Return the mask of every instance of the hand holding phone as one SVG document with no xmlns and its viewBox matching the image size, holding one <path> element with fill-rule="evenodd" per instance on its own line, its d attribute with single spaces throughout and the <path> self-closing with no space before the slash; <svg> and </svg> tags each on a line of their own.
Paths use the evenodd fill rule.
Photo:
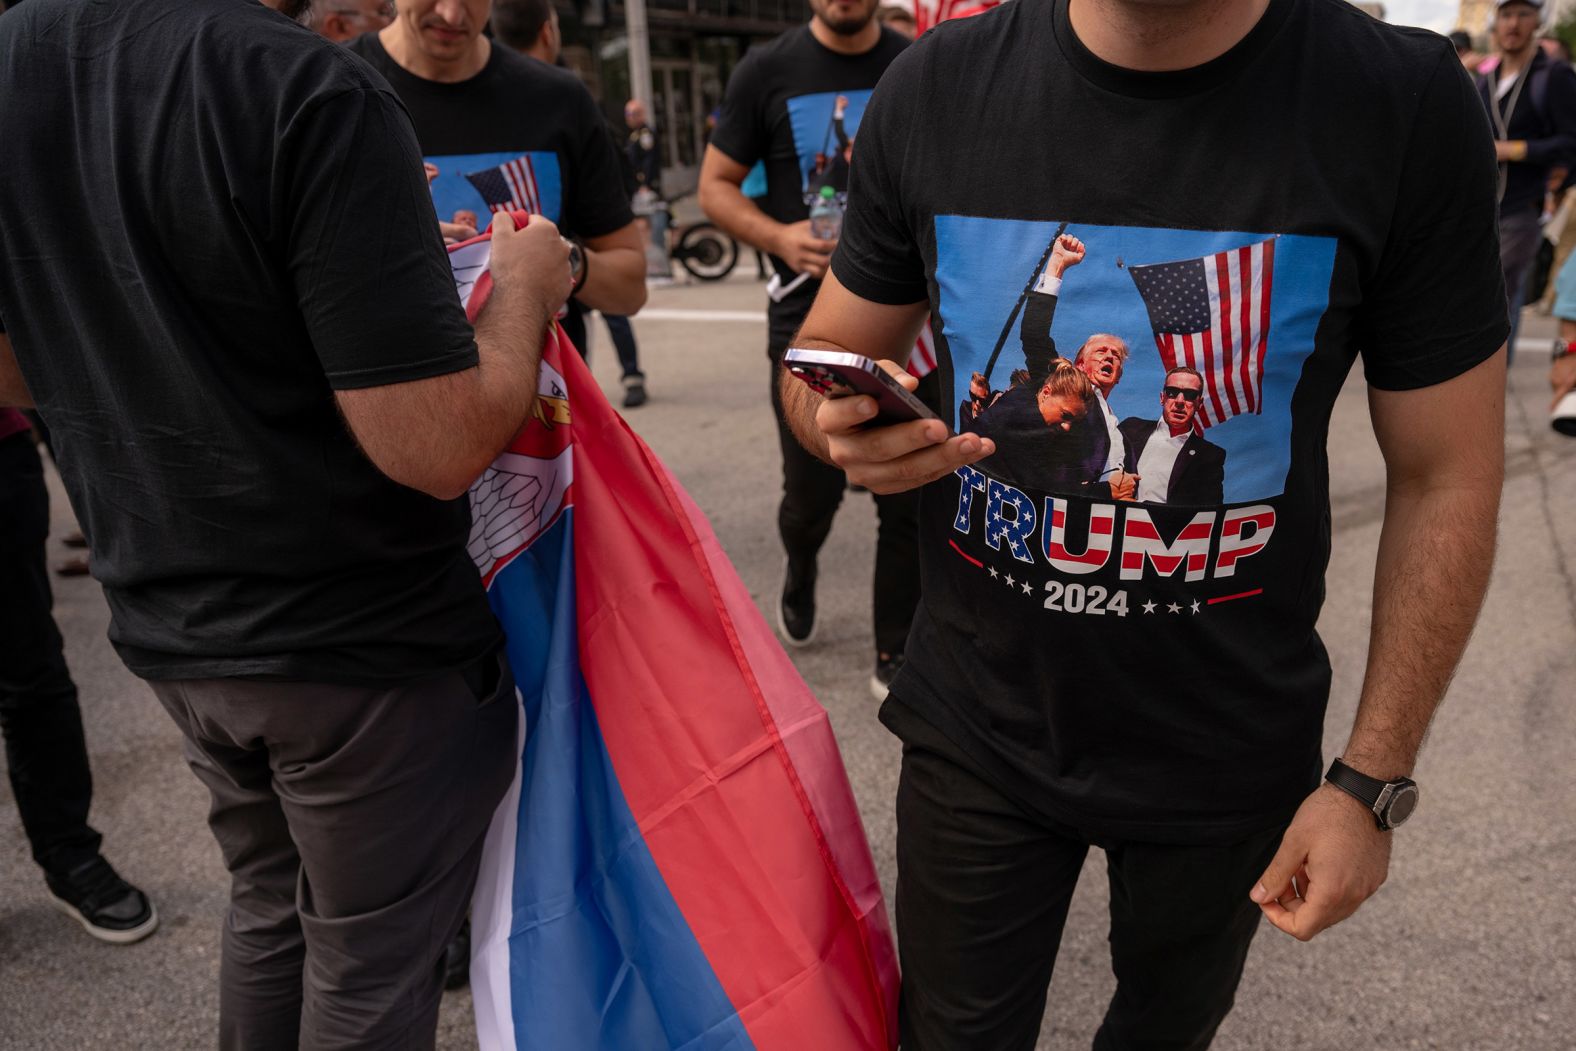
<svg viewBox="0 0 1576 1051">
<path fill-rule="evenodd" d="M 844 470 L 849 480 L 879 495 L 909 491 L 952 473 L 961 465 L 973 463 L 994 453 L 994 442 L 975 434 L 949 435 L 949 427 L 879 364 L 858 354 L 794 348 L 785 356 L 785 364 L 802 381 L 827 396 L 815 412 L 815 425 L 826 442 L 823 458 Z M 857 394 L 869 395 L 870 400 L 848 397 Z"/>
<path fill-rule="evenodd" d="M 882 426 L 922 419 L 937 419 L 937 415 L 878 363 L 864 356 L 845 352 L 790 347 L 785 356 L 784 364 L 794 375 L 824 397 L 831 398 L 866 395 L 876 399 L 877 412 L 868 425 Z"/>
</svg>

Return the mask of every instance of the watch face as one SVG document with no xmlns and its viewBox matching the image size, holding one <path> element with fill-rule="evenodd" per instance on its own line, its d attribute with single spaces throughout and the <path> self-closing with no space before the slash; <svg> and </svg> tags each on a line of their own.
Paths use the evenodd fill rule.
<svg viewBox="0 0 1576 1051">
<path fill-rule="evenodd" d="M 1397 790 L 1386 808 L 1385 816 L 1387 825 L 1392 828 L 1398 826 L 1408 819 L 1415 810 L 1419 800 L 1419 791 L 1415 785 L 1406 785 Z"/>
</svg>

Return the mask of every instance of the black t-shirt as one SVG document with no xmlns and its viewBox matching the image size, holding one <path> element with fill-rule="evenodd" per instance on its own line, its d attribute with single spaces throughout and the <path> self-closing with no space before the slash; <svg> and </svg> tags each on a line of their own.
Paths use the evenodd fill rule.
<svg viewBox="0 0 1576 1051">
<path fill-rule="evenodd" d="M 36 0 L 0 19 L 0 133 L 11 161 L 0 187 L 0 309 L 29 387 L 48 425 L 73 505 L 93 543 L 93 567 L 112 609 L 111 638 L 132 671 L 149 679 L 242 676 L 376 683 L 435 673 L 471 662 L 500 637 L 465 545 L 470 521 L 465 500 L 442 502 L 388 480 L 358 450 L 337 410 L 332 391 L 428 378 L 475 366 L 478 353 L 454 290 L 408 118 L 390 89 L 358 59 L 252 0 L 169 0 L 156 6 Z"/>
<path fill-rule="evenodd" d="M 1020 320 L 1028 307 L 1051 324 L 1057 356 L 1118 340 L 1129 353 L 1108 398 L 1110 458 L 1125 462 L 1123 419 L 1156 420 L 1169 401 L 1224 455 L 1222 505 L 1182 506 L 1113 500 L 1104 462 L 1052 493 L 1022 478 L 1009 449 L 925 487 L 921 500 L 922 602 L 885 719 L 904 737 L 939 729 L 1021 800 L 1094 834 L 1153 840 L 1229 841 L 1286 818 L 1319 778 L 1321 726 L 1331 674 L 1316 628 L 1330 546 L 1326 435 L 1333 400 L 1359 354 L 1371 385 L 1395 391 L 1444 382 L 1487 358 L 1505 341 L 1507 322 L 1496 247 L 1495 172 L 1484 110 L 1447 42 L 1431 33 L 1387 26 L 1336 0 L 1272 0 L 1260 23 L 1234 48 L 1209 64 L 1172 74 L 1125 71 L 1098 60 L 1070 32 L 1064 0 L 1019 0 L 977 18 L 942 25 L 893 65 L 866 114 L 842 240 L 831 263 L 841 283 L 863 298 L 891 305 L 930 301 L 946 405 L 961 406 L 975 371 L 996 392 L 1021 368 L 1037 390 L 1047 383 L 1044 333 Z M 1134 462 L 1160 477 L 1184 478 L 1200 448 L 1216 468 L 1222 458 L 1200 443 L 1175 451 L 1151 428 Z M 1057 282 L 1040 280 L 1061 225 L 1087 252 Z M 1076 418 L 1066 436 L 1100 426 L 1104 411 Z M 1214 492 L 1214 485 L 1181 484 L 1161 492 Z M 1202 387 L 1196 402 L 1163 387 Z"/>
<path fill-rule="evenodd" d="M 810 204 L 823 185 L 832 185 L 846 205 L 849 165 L 855 138 L 871 93 L 889 65 L 909 44 L 904 36 L 884 27 L 876 47 L 860 55 L 844 55 L 822 46 L 807 26 L 787 31 L 767 44 L 750 49 L 729 80 L 720 117 L 709 143 L 748 169 L 764 161 L 768 185 L 762 208 L 773 219 L 786 225 L 808 219 Z M 820 282 L 811 280 L 768 310 L 775 328 L 796 328 L 811 304 Z M 775 255 L 771 261 L 783 282 L 792 281 L 795 273 Z M 839 95 L 847 100 L 840 119 L 837 115 Z"/>
<path fill-rule="evenodd" d="M 375 32 L 357 38 L 346 45 L 386 78 L 409 110 L 426 161 L 439 169 L 431 187 L 437 213 L 448 222 L 457 210 L 474 213 L 483 229 L 491 212 L 503 208 L 525 210 L 551 219 L 567 237 L 595 238 L 617 231 L 633 221 L 617 147 L 592 96 L 572 72 L 532 59 L 494 43 L 486 66 L 472 78 L 456 83 L 433 82 L 408 72 L 390 57 Z M 584 311 L 574 308 L 562 321 L 575 346 L 585 349 Z"/>
</svg>

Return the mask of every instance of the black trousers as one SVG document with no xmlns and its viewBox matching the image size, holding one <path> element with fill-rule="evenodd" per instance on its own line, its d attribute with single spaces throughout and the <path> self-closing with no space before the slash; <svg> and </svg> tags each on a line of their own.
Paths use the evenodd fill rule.
<svg viewBox="0 0 1576 1051">
<path fill-rule="evenodd" d="M 905 1051 L 1030 1051 L 1035 1046 L 1070 899 L 1090 845 L 1105 849 L 1111 896 L 1110 947 L 1118 987 L 1093 1044 L 1095 1051 L 1191 1051 L 1207 1048 L 1231 1007 L 1251 940 L 1260 925 L 1260 912 L 1247 893 L 1272 857 L 1284 829 L 1279 827 L 1230 846 L 1184 846 L 1126 842 L 1097 843 L 1027 812 L 973 772 L 958 755 L 906 743 L 897 800 L 897 927 L 902 966 L 901 1045 Z"/>
<path fill-rule="evenodd" d="M 62 875 L 98 854 L 102 837 L 87 824 L 92 795 L 92 781 L 77 694 L 65 662 L 62 639 L 52 616 L 52 594 L 45 562 L 49 509 L 40 456 L 27 432 L 0 439 L 0 728 L 4 737 L 10 781 L 34 860 L 49 873 Z"/>
<path fill-rule="evenodd" d="M 478 871 L 485 831 L 516 767 L 518 706 L 512 676 L 500 652 L 466 670 L 386 687 L 220 679 L 153 682 L 154 692 L 183 732 L 189 765 L 211 794 L 209 822 L 232 877 L 231 902 L 221 941 L 220 1051 L 265 1051 L 433 1047 L 442 988 L 442 957 L 465 917 Z"/>
<path fill-rule="evenodd" d="M 828 536 L 848 484 L 843 472 L 808 453 L 786 425 L 778 382 L 782 357 L 793 334 L 774 333 L 769 349 L 771 368 L 771 397 L 783 460 L 782 494 L 778 516 L 779 532 L 787 555 L 793 560 L 814 559 Z M 878 529 L 873 588 L 873 618 L 876 649 L 884 654 L 902 653 L 920 596 L 918 569 L 918 490 L 884 496 L 875 495 Z M 936 383 L 934 371 L 922 381 L 920 396 L 931 403 L 924 385 Z"/>
<path fill-rule="evenodd" d="M 629 317 L 603 313 L 603 318 L 614 346 L 617 357 L 620 363 L 622 378 L 644 376 L 639 366 L 637 346 Z"/>
<path fill-rule="evenodd" d="M 638 350 L 629 317 L 603 314 L 621 369 L 622 377 L 643 376 L 638 359 Z M 587 322 L 590 311 L 573 301 L 561 323 L 575 348 L 584 360 L 589 360 L 589 332 Z"/>
</svg>

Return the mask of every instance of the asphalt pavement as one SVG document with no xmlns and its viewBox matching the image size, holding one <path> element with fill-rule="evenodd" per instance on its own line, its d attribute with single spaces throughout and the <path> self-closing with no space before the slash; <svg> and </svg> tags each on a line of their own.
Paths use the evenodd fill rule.
<svg viewBox="0 0 1576 1051">
<path fill-rule="evenodd" d="M 1304 945 L 1265 926 L 1254 945 L 1234 1011 L 1214 1044 L 1221 1051 L 1411 1049 L 1565 1051 L 1576 1045 L 1576 845 L 1576 443 L 1547 428 L 1546 348 L 1553 323 L 1527 315 L 1508 400 L 1507 470 L 1498 561 L 1483 617 L 1416 771 L 1423 802 L 1415 819 L 1397 833 L 1389 883 L 1355 917 Z M 144 684 L 127 674 L 106 641 L 107 610 L 95 582 L 57 578 L 57 616 L 79 688 L 96 783 L 93 816 L 111 862 L 155 899 L 164 923 L 156 935 L 132 947 L 102 946 L 52 909 L 26 846 L 8 784 L 0 789 L 0 1049 L 197 1049 L 215 1044 L 219 931 L 229 886 L 205 820 L 206 795 L 184 765 L 179 735 Z M 743 271 L 722 284 L 658 288 L 635 326 L 653 400 L 628 417 L 703 508 L 763 612 L 774 604 L 782 561 L 774 524 L 780 461 L 769 411 L 762 287 Z M 889 899 L 895 874 L 893 814 L 900 749 L 877 721 L 871 694 L 870 578 L 876 523 L 869 496 L 850 493 L 822 558 L 820 643 L 792 655 L 831 715 Z M 1325 740 L 1328 755 L 1340 750 L 1355 708 L 1367 646 L 1372 572 L 1384 504 L 1384 470 L 1370 427 L 1359 364 L 1334 408 L 1329 449 L 1335 539 L 1320 629 L 1336 669 Z M 1094 851 L 1072 904 L 1039 1044 L 1041 1051 L 1087 1048 L 1111 994 L 1103 859 Z M 446 996 L 439 1047 L 474 1048 L 470 997 L 464 992 Z M 604 327 L 594 321 L 593 371 L 615 397 L 618 371 Z M 52 559 L 72 517 L 54 478 Z"/>
</svg>

